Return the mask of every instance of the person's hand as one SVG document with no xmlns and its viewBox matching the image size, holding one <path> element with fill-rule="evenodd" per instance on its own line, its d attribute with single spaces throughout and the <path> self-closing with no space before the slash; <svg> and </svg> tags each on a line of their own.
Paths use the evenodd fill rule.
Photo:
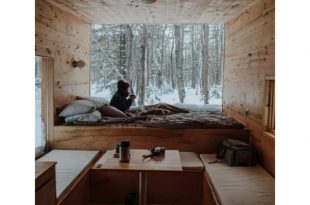
<svg viewBox="0 0 310 205">
<path fill-rule="evenodd" d="M 136 96 L 135 95 L 130 95 L 129 99 L 130 98 L 133 102 L 136 98 Z"/>
</svg>

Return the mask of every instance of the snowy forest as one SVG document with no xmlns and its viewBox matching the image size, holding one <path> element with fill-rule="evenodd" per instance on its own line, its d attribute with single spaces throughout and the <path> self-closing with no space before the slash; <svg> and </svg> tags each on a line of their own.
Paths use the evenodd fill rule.
<svg viewBox="0 0 310 205">
<path fill-rule="evenodd" d="M 138 105 L 154 104 L 160 102 L 164 102 L 172 104 L 177 103 L 202 104 L 222 104 L 222 85 L 224 45 L 224 25 L 218 25 L 198 24 L 186 25 L 171 24 L 153 25 L 139 24 L 117 25 L 103 25 L 93 24 L 91 28 L 92 32 L 91 42 L 92 46 L 91 61 L 91 95 L 104 97 L 110 100 L 116 89 L 116 84 L 118 80 L 123 79 L 130 83 L 132 92 L 137 96 L 137 100 Z"/>
</svg>

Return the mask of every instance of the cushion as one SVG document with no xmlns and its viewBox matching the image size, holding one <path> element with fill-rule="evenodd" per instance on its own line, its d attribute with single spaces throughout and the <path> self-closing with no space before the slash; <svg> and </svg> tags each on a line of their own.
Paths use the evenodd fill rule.
<svg viewBox="0 0 310 205">
<path fill-rule="evenodd" d="M 63 111 L 58 115 L 61 117 L 68 117 L 74 115 L 83 114 L 93 112 L 96 108 L 96 104 L 90 101 L 86 100 L 75 100 L 66 106 Z"/>
<path fill-rule="evenodd" d="M 56 161 L 56 193 L 57 199 L 64 191 L 77 177 L 90 163 L 97 155 L 100 152 L 96 151 L 90 151 L 70 150 L 53 150 L 37 160 L 38 161 Z"/>
<path fill-rule="evenodd" d="M 94 102 L 96 105 L 98 110 L 101 106 L 105 105 L 109 105 L 109 101 L 104 98 L 100 97 L 83 97 L 77 96 L 78 101 L 79 99 L 82 100 L 88 100 Z"/>
<path fill-rule="evenodd" d="M 103 116 L 114 117 L 129 117 L 126 114 L 115 107 L 113 106 L 101 106 L 100 109 L 100 111 Z"/>
<path fill-rule="evenodd" d="M 201 154 L 200 157 L 204 163 L 206 172 L 210 179 L 211 184 L 217 195 L 219 199 L 223 205 L 259 205 L 263 204 L 266 205 L 275 205 L 275 181 L 273 177 L 264 169 L 259 165 L 251 167 L 232 167 L 224 163 L 213 163 L 209 164 L 209 162 L 213 162 L 216 158 L 216 154 Z"/>
<path fill-rule="evenodd" d="M 65 122 L 72 122 L 76 121 L 81 122 L 96 122 L 101 119 L 101 113 L 99 111 L 95 110 L 94 112 L 82 114 L 74 115 L 70 116 L 65 118 Z"/>
<path fill-rule="evenodd" d="M 183 170 L 204 170 L 204 166 L 201 160 L 200 159 L 198 154 L 194 152 L 178 152 L 180 153 L 180 157 Z"/>
</svg>

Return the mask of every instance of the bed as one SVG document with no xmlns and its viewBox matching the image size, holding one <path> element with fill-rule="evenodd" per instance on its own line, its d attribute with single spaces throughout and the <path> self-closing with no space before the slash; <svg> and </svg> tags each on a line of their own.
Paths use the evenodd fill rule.
<svg viewBox="0 0 310 205">
<path fill-rule="evenodd" d="M 219 111 L 209 111 L 201 112 L 195 111 L 191 111 L 187 113 L 178 113 L 165 115 L 163 114 L 146 114 L 129 117 L 113 117 L 104 117 L 100 120 L 96 122 L 75 122 L 65 123 L 65 125 L 69 126 L 71 125 L 76 126 L 87 126 L 91 125 L 96 126 L 107 126 L 111 125 L 116 126 L 145 127 L 157 128 L 174 129 L 243 129 L 244 125 L 232 118 Z"/>
<path fill-rule="evenodd" d="M 61 149 L 99 150 L 104 151 L 111 149 L 121 140 L 125 139 L 130 140 L 131 148 L 143 149 L 158 146 L 163 146 L 169 149 L 177 149 L 181 151 L 187 151 L 201 153 L 215 153 L 218 146 L 222 140 L 228 138 L 239 139 L 248 142 L 250 133 L 241 123 L 219 111 L 208 111 L 206 112 L 192 111 L 188 113 L 180 113 L 168 115 L 155 115 L 137 116 L 125 118 L 102 118 L 101 122 L 91 123 L 83 123 L 79 122 L 54 126 L 54 134 L 51 147 Z"/>
</svg>

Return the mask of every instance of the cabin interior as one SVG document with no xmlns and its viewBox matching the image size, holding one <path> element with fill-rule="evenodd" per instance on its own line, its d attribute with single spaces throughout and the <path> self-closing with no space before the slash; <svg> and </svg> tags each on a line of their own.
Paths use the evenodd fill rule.
<svg viewBox="0 0 310 205">
<path fill-rule="evenodd" d="M 69 0 L 35 0 L 35 55 L 41 57 L 41 65 L 47 68 L 42 74 L 41 84 L 46 90 L 46 95 L 41 97 L 44 104 L 42 108 L 46 114 L 42 117 L 46 123 L 47 142 L 43 152 L 36 158 L 36 188 L 35 192 L 37 205 L 72 205 L 137 204 L 185 204 L 190 205 L 229 204 L 275 204 L 275 141 L 274 110 L 275 60 L 275 0 L 269 0 L 107 0 L 95 1 L 85 0 L 81 1 Z M 90 96 L 91 24 L 138 24 L 217 24 L 224 25 L 224 58 L 223 81 L 222 112 L 242 124 L 244 129 L 221 129 L 217 128 L 205 129 L 175 129 L 123 126 L 65 126 L 58 122 L 59 110 L 80 96 Z M 167 162 L 167 167 L 156 168 L 156 159 L 145 172 L 127 167 L 123 171 L 116 168 L 104 169 L 107 157 L 121 140 L 130 140 L 130 150 L 147 150 L 151 148 L 161 146 L 166 148 L 166 157 L 172 160 Z M 217 152 L 219 145 L 226 139 L 238 139 L 254 146 L 257 152 L 257 165 L 249 167 L 228 166 L 224 163 L 210 163 Z M 124 202 L 129 193 L 138 193 L 129 196 L 140 198 L 137 203 Z M 84 61 L 85 65 L 81 68 L 74 68 L 71 63 L 75 59 Z M 135 158 L 135 153 L 131 153 L 131 158 Z"/>
</svg>

